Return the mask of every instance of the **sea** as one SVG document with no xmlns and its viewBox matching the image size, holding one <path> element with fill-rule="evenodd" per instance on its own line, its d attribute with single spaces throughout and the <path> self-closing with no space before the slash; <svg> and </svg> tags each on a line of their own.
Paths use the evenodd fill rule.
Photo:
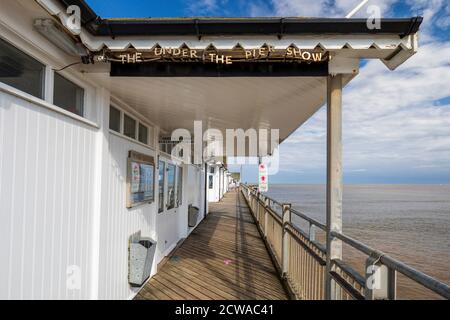
<svg viewBox="0 0 450 320">
<path fill-rule="evenodd" d="M 401 261 L 439 280 L 450 284 L 450 185 L 362 185 L 350 184 L 344 186 L 343 199 L 343 232 L 348 235 Z M 324 185 L 292 184 L 273 184 L 269 186 L 268 196 L 280 202 L 289 203 L 297 210 L 324 223 L 326 219 L 326 189 Z M 398 299 L 434 299 L 438 296 L 403 276 L 399 274 L 398 281 Z M 363 275 L 366 256 L 347 246 L 343 246 L 343 259 Z M 306 228 L 306 224 L 299 219 L 294 219 L 296 224 L 302 228 Z M 317 240 L 324 242 L 324 234 L 318 234 Z"/>
</svg>

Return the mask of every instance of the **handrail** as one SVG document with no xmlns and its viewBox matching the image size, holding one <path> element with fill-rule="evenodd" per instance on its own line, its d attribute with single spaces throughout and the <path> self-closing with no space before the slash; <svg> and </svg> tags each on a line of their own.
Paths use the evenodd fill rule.
<svg viewBox="0 0 450 320">
<path fill-rule="evenodd" d="M 324 231 L 326 231 L 326 226 L 320 222 L 310 217 L 309 217 L 302 213 L 294 209 L 291 209 L 291 212 L 295 214 L 297 216 L 301 218 L 318 227 Z"/>
<path fill-rule="evenodd" d="M 298 227 L 291 223 L 287 223 L 288 227 L 293 229 L 304 237 L 307 238 L 308 238 L 308 235 L 302 230 Z M 319 243 L 315 242 L 316 241 L 311 241 L 312 244 L 319 250 L 324 253 L 326 253 L 326 248 Z"/>
<path fill-rule="evenodd" d="M 380 257 L 380 262 L 388 267 L 393 269 L 401 273 L 407 277 L 447 299 L 450 299 L 450 286 L 436 279 L 401 262 L 393 258 L 378 250 L 372 248 L 359 241 L 344 234 L 333 231 L 331 235 L 341 240 L 345 243 L 362 252 L 368 255 L 375 255 Z"/>
<path fill-rule="evenodd" d="M 387 297 L 395 299 L 395 272 L 399 272 L 408 278 L 439 295 L 450 300 L 450 286 L 389 256 L 382 252 L 367 245 L 360 241 L 341 233 L 332 230 L 328 235 L 338 239 L 369 257 L 376 257 L 377 263 L 384 265 L 394 274 L 393 282 L 394 288 L 394 294 Z M 291 221 L 285 222 L 284 213 L 278 214 L 270 205 L 270 203 L 279 205 L 283 209 L 285 205 L 258 192 L 255 187 L 251 187 L 241 184 L 242 188 L 247 191 L 245 196 L 250 205 L 252 211 L 255 203 L 272 217 L 292 239 L 300 245 L 300 247 L 323 266 L 324 260 L 318 254 L 327 255 L 326 248 L 321 244 L 315 241 L 313 234 L 311 237 L 311 228 L 309 235 L 298 226 L 293 224 Z M 338 259 L 332 259 L 330 263 L 339 269 L 330 271 L 330 276 L 337 281 L 339 286 L 354 298 L 359 299 L 363 297 L 359 290 L 363 290 L 366 285 L 366 279 L 355 270 L 343 261 Z M 326 225 L 294 209 L 290 208 L 288 212 L 308 222 L 310 227 L 315 226 L 326 232 L 327 230 Z M 265 217 L 259 214 L 258 219 L 262 219 L 262 224 L 266 223 L 269 216 Z M 357 286 L 356 287 L 344 278 L 348 276 Z M 289 273 L 283 276 L 289 277 Z"/>
</svg>

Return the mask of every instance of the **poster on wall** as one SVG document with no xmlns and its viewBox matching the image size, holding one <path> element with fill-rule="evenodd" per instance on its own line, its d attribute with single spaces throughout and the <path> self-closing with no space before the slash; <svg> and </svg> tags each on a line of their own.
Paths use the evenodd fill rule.
<svg viewBox="0 0 450 320">
<path fill-rule="evenodd" d="M 139 163 L 135 162 L 131 162 L 131 192 L 134 193 L 139 192 L 140 186 L 140 167 Z"/>
<path fill-rule="evenodd" d="M 132 151 L 130 151 L 128 159 L 127 178 L 127 208 L 131 208 L 138 205 L 154 202 L 154 157 Z"/>
<path fill-rule="evenodd" d="M 140 191 L 142 191 L 144 199 L 145 198 L 146 199 L 152 196 L 153 194 L 154 171 L 154 169 L 152 165 L 144 164 L 140 164 L 140 172 L 141 176 L 140 187 Z"/>
</svg>

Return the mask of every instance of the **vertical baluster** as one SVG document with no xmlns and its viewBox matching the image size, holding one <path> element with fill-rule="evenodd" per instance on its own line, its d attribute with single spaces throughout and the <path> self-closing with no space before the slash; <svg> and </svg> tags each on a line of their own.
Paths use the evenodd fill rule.
<svg viewBox="0 0 450 320">
<path fill-rule="evenodd" d="M 389 268 L 388 271 L 388 299 L 391 300 L 396 300 L 397 298 L 397 271 L 393 269 Z"/>
</svg>

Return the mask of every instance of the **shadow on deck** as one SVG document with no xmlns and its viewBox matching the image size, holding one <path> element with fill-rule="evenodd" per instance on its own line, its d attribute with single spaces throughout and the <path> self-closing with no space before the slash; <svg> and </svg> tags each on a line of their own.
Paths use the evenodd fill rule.
<svg viewBox="0 0 450 320">
<path fill-rule="evenodd" d="M 196 300 L 223 299 L 228 300 L 251 299 L 289 299 L 283 287 L 242 194 L 237 192 L 229 192 L 220 203 L 210 205 L 210 213 L 206 218 L 173 254 L 152 279 L 139 292 L 135 299 L 154 300 L 158 299 L 173 300 L 179 299 Z"/>
</svg>

